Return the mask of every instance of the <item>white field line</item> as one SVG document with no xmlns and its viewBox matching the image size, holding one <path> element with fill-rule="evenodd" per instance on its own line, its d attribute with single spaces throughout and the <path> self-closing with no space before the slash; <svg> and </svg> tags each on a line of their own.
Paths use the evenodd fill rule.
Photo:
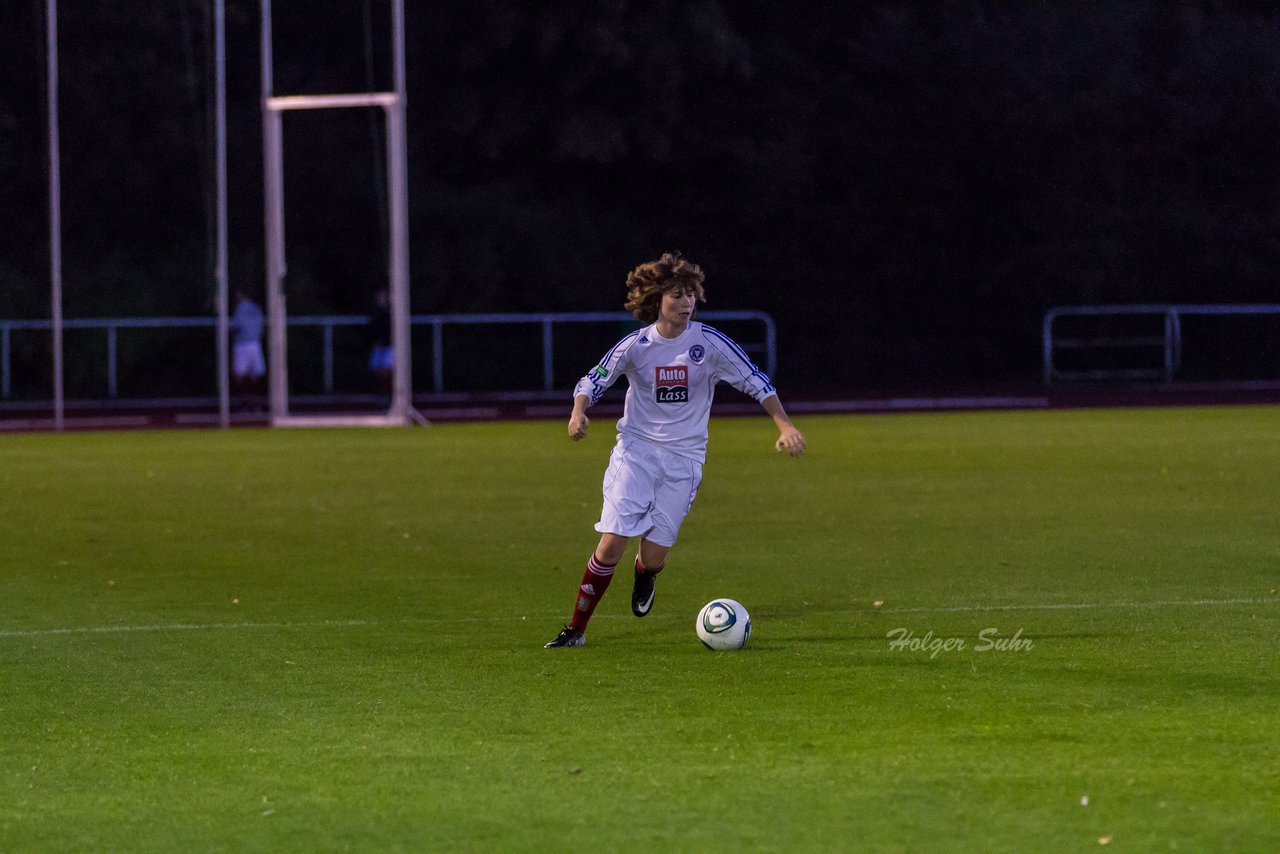
<svg viewBox="0 0 1280 854">
<path fill-rule="evenodd" d="M 516 622 L 529 620 L 528 616 L 488 617 L 416 618 L 389 621 L 352 619 L 305 622 L 260 622 L 186 623 L 33 629 L 28 630 L 18 629 L 0 630 L 0 638 L 20 638 L 77 635 L 258 629 L 337 628 L 405 625 L 427 625 Z M 1228 599 L 1161 600 L 1139 602 L 1111 602 L 979 605 L 903 608 L 859 609 L 862 614 L 938 614 L 980 612 L 1130 609 L 1151 609 L 1171 607 L 1211 607 L 1276 604 L 1276 598 L 1232 598 Z M 629 615 L 607 615 L 598 615 L 596 619 L 629 618 Z M 654 615 L 661 619 L 684 619 L 684 615 Z M 554 623 L 557 618 L 548 616 L 533 619 Z"/>
</svg>

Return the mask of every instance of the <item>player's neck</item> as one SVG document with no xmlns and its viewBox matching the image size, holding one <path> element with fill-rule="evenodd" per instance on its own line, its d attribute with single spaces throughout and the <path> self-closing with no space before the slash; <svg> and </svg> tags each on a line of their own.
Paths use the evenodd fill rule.
<svg viewBox="0 0 1280 854">
<path fill-rule="evenodd" d="M 677 323 L 660 318 L 655 325 L 655 330 L 663 339 L 672 340 L 678 338 L 688 329 L 688 322 L 681 323 Z"/>
</svg>

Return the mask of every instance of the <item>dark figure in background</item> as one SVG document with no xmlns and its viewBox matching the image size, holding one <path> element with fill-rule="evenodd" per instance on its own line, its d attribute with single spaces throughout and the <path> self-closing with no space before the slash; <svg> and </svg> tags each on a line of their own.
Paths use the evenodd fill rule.
<svg viewBox="0 0 1280 854">
<path fill-rule="evenodd" d="M 261 308 L 242 288 L 235 292 L 236 304 L 230 320 L 232 359 L 233 411 L 253 411 L 264 409 L 263 383 L 265 372 L 265 361 L 262 345 L 262 338 L 264 327 L 264 316 Z"/>
<path fill-rule="evenodd" d="M 388 291 L 383 287 L 376 292 L 373 309 L 370 317 L 369 330 L 369 370 L 373 380 L 374 393 L 377 397 L 377 406 L 389 407 L 391 400 L 394 360 L 392 344 L 390 304 Z"/>
</svg>

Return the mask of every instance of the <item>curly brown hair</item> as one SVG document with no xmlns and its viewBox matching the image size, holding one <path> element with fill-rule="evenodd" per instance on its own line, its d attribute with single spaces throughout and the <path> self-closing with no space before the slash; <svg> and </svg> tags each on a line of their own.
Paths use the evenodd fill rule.
<svg viewBox="0 0 1280 854">
<path fill-rule="evenodd" d="M 639 265 L 627 275 L 628 299 L 624 307 L 629 310 L 643 323 L 653 323 L 658 319 L 661 300 L 664 294 L 671 291 L 687 288 L 693 292 L 698 302 L 707 301 L 702 283 L 705 277 L 700 266 L 684 259 L 678 251 L 662 254 L 660 259 Z"/>
</svg>

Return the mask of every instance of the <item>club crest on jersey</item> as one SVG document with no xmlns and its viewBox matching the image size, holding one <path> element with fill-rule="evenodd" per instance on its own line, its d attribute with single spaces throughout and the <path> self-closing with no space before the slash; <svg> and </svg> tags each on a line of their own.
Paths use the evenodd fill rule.
<svg viewBox="0 0 1280 854">
<path fill-rule="evenodd" d="M 655 400 L 659 403 L 686 403 L 689 398 L 688 366 L 684 365 L 664 366 L 655 368 Z"/>
<path fill-rule="evenodd" d="M 689 357 L 692 362 L 699 365 L 703 360 L 705 356 L 705 348 L 701 345 L 693 345 L 689 351 Z"/>
</svg>

